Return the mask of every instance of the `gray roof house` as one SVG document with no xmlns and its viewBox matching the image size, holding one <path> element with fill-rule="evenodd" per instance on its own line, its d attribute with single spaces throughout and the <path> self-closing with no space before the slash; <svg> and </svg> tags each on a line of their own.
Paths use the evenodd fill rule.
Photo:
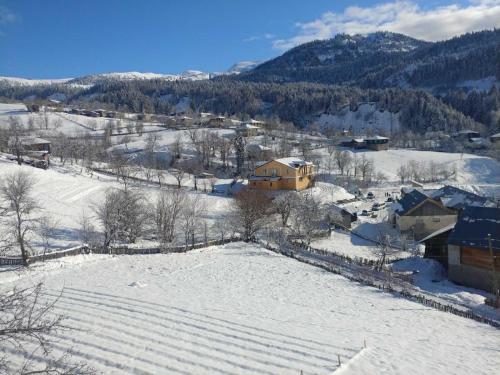
<svg viewBox="0 0 500 375">
<path fill-rule="evenodd" d="M 496 268 L 496 276 L 500 281 L 500 209 L 492 207 L 477 207 L 469 206 L 464 209 L 448 238 L 448 275 L 449 279 L 457 283 L 467 286 L 494 292 L 493 273 L 493 269 Z M 490 245 L 494 258 L 490 255 Z"/>
</svg>

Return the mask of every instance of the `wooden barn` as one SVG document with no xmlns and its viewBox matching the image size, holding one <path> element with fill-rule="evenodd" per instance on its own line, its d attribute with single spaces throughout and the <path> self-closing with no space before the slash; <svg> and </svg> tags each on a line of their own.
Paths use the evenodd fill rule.
<svg viewBox="0 0 500 375">
<path fill-rule="evenodd" d="M 466 207 L 460 216 L 448 239 L 448 276 L 450 280 L 463 285 L 493 292 L 497 292 L 495 288 L 494 275 L 500 280 L 500 209 L 491 207 Z"/>
</svg>

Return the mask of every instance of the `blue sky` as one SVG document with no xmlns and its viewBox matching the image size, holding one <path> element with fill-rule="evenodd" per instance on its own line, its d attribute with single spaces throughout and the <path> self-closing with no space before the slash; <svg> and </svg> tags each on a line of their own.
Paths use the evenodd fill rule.
<svg viewBox="0 0 500 375">
<path fill-rule="evenodd" d="M 209 72 L 225 70 L 237 61 L 269 59 L 302 42 L 330 37 L 339 32 L 368 32 L 380 29 L 403 32 L 431 40 L 439 40 L 463 31 L 500 26 L 500 0 L 440 1 L 390 1 L 276 0 L 182 0 L 99 0 L 0 0 L 0 76 L 14 76 L 30 78 L 50 78 L 71 77 L 94 73 L 118 71 L 133 71 L 167 73 L 178 73 L 188 69 L 196 69 Z"/>
</svg>

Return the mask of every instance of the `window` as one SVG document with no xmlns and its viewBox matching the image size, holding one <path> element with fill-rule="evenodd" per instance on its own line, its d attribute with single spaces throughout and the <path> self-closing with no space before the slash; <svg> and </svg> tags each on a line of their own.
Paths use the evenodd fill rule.
<svg viewBox="0 0 500 375">
<path fill-rule="evenodd" d="M 270 187 L 272 187 L 272 181 L 270 184 Z"/>
<path fill-rule="evenodd" d="M 303 177 L 299 177 L 299 181 L 302 181 L 303 179 Z"/>
<path fill-rule="evenodd" d="M 277 170 L 275 169 L 271 169 L 271 175 L 274 176 L 272 177 L 277 176 Z"/>
</svg>

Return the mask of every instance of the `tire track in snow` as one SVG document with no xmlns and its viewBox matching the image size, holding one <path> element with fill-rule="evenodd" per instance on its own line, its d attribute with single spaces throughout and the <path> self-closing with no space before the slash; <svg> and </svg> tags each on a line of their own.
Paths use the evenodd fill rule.
<svg viewBox="0 0 500 375">
<path fill-rule="evenodd" d="M 184 322 L 155 314 L 151 314 L 146 311 L 141 311 L 136 309 L 126 308 L 106 303 L 102 301 L 96 301 L 73 297 L 69 297 L 70 304 L 89 308 L 107 313 L 124 317 L 137 322 L 137 314 L 144 315 L 149 319 L 153 316 L 157 321 L 150 323 L 158 329 L 158 327 L 178 331 L 196 336 L 200 336 L 200 334 L 189 331 L 191 329 L 202 331 L 205 335 L 208 333 L 243 342 L 245 344 L 251 343 L 258 346 L 264 347 L 264 349 L 258 349 L 252 348 L 247 345 L 238 344 L 243 350 L 250 351 L 258 351 L 268 353 L 264 350 L 274 349 L 280 352 L 287 352 L 304 358 L 302 359 L 282 353 L 270 353 L 274 357 L 279 357 L 285 360 L 294 362 L 306 366 L 318 367 L 318 360 L 327 363 L 331 369 L 332 357 L 328 358 L 316 355 L 314 352 L 308 352 L 300 351 L 274 344 L 257 341 L 251 338 L 242 337 L 229 333 L 221 332 L 188 322 Z M 166 320 L 178 325 L 187 326 L 188 330 L 170 326 L 161 323 L 162 320 Z M 235 346 L 235 343 L 218 338 L 214 339 L 221 341 L 229 346 Z M 211 341 L 215 338 L 205 337 Z M 120 312 L 116 310 L 121 310 L 126 312 Z M 349 357 L 345 353 L 344 357 Z M 315 361 L 309 359 L 316 358 Z"/>
<path fill-rule="evenodd" d="M 107 298 L 111 298 L 124 301 L 123 303 L 138 307 L 142 307 L 142 305 L 148 305 L 158 307 L 161 309 L 157 309 L 149 308 L 160 313 L 168 312 L 173 314 L 170 310 L 176 310 L 183 314 L 188 314 L 207 319 L 212 319 L 222 323 L 211 322 L 210 324 L 222 327 L 229 325 L 256 331 L 256 333 L 252 333 L 242 330 L 237 332 L 243 332 L 247 334 L 265 339 L 274 340 L 278 340 L 281 342 L 300 347 L 304 347 L 304 343 L 313 344 L 321 348 L 320 350 L 324 351 L 325 347 L 330 347 L 334 350 L 339 350 L 339 349 L 351 351 L 354 353 L 358 351 L 356 350 L 345 348 L 338 348 L 318 341 L 305 338 L 299 338 L 281 333 L 276 332 L 226 320 L 225 319 L 217 318 L 204 314 L 196 313 L 185 309 L 172 306 L 167 306 L 148 301 L 144 301 L 128 297 L 118 296 L 100 292 L 91 292 L 84 290 L 67 287 L 65 291 L 69 290 L 80 294 L 97 298 L 100 296 Z M 266 337 L 262 335 L 263 332 L 271 336 L 278 336 L 283 338 Z M 196 320 L 205 323 L 206 321 L 196 318 Z M 285 340 L 287 339 L 296 340 L 297 342 Z M 331 353 L 325 352 L 326 355 Z M 237 331 L 236 327 L 234 330 Z"/>
<path fill-rule="evenodd" d="M 72 315 L 68 317 L 68 319 L 87 326 L 102 328 L 114 332 L 118 332 L 122 335 L 136 339 L 143 340 L 170 347 L 176 347 L 170 341 L 166 342 L 123 330 L 123 324 L 106 324 L 93 320 L 85 319 L 80 316 L 76 317 L 74 313 L 84 316 L 79 309 L 65 307 L 63 311 L 72 311 Z M 198 342 L 196 342 L 197 347 L 202 347 L 208 350 L 223 353 L 230 356 L 236 357 L 239 359 L 243 358 L 247 360 L 256 362 L 266 366 L 276 367 L 280 369 L 294 370 L 296 372 L 300 372 L 305 367 L 291 367 L 288 365 L 284 365 L 250 357 L 234 352 L 226 350 L 227 347 L 237 347 L 245 351 L 249 350 L 247 346 L 240 345 L 226 341 L 213 338 L 208 338 L 211 343 L 216 342 L 220 344 L 222 348 L 213 345 L 209 345 Z M 154 336 L 167 337 L 176 341 L 181 341 L 191 345 L 194 342 L 162 331 L 157 333 L 153 331 L 146 330 L 146 327 L 141 326 L 127 321 L 126 326 Z M 228 360 L 213 357 L 213 359 L 225 362 L 240 367 L 244 367 L 249 370 L 254 370 L 260 373 L 267 370 L 257 369 L 253 369 Z M 252 351 L 277 359 L 275 355 L 267 351 L 249 348 Z M 108 339 L 121 342 L 128 345 L 128 341 L 119 340 L 112 336 L 107 336 Z M 157 323 L 151 323 L 140 321 L 151 326 L 151 328 L 158 328 Z M 193 335 L 189 331 L 174 329 L 174 330 Z M 187 351 L 186 348 L 178 347 L 179 351 Z M 192 353 L 203 356 L 208 356 L 203 353 Z M 286 363 L 292 360 L 297 360 L 294 358 L 288 358 Z M 101 333 L 93 333 L 93 335 L 101 336 Z M 116 323 L 111 320 L 107 320 L 108 323 Z M 317 361 L 314 368 L 319 367 Z M 202 336 L 198 336 L 203 339 L 207 339 Z M 330 365 L 330 361 L 328 361 L 327 365 Z"/>
<path fill-rule="evenodd" d="M 245 340 L 252 341 L 260 345 L 265 345 L 258 341 L 253 340 L 254 337 L 259 337 L 264 340 L 277 341 L 281 344 L 285 343 L 301 348 L 299 349 L 285 348 L 281 345 L 278 347 L 272 344 L 265 344 L 268 348 L 269 346 L 283 350 L 292 352 L 295 354 L 299 354 L 305 357 L 313 357 L 319 360 L 331 361 L 329 357 L 323 357 L 319 355 L 303 352 L 305 345 L 299 341 L 302 339 L 295 338 L 299 343 L 290 342 L 277 338 L 263 336 L 237 328 L 227 327 L 229 326 L 216 322 L 212 322 L 208 320 L 204 320 L 199 318 L 188 318 L 191 320 L 200 323 L 213 325 L 213 326 L 226 329 L 246 335 L 250 336 L 250 338 Z M 170 311 L 172 309 L 178 310 L 184 313 L 190 313 L 188 310 L 180 309 L 174 307 L 170 308 L 156 309 L 126 302 L 116 301 L 119 303 L 128 306 L 132 306 L 136 308 L 145 308 L 158 313 L 173 315 L 175 317 L 186 318 L 185 314 L 181 314 Z M 328 353 L 324 351 L 325 346 L 329 346 L 325 344 L 321 344 L 321 351 L 328 355 L 336 353 L 340 350 L 348 352 L 356 353 L 357 350 L 346 348 L 331 347 L 333 351 Z M 99 300 L 93 303 L 101 304 L 102 300 L 87 294 L 84 296 L 77 294 L 79 297 L 86 298 L 94 298 Z M 66 288 L 64 292 L 70 294 L 73 292 L 67 290 L 72 288 Z M 308 349 L 318 351 L 318 349 L 314 349 L 306 346 Z M 117 305 L 107 305 L 114 308 Z M 213 332 L 219 332 L 212 329 L 209 329 Z M 206 327 L 202 326 L 201 329 L 207 329 Z M 161 319 L 165 319 L 165 317 L 161 315 Z M 258 327 L 253 329 L 259 331 Z M 200 314 L 191 313 L 193 315 L 198 315 Z M 201 326 L 193 325 L 195 327 L 199 327 Z M 115 298 L 120 299 L 120 297 L 116 297 Z M 205 317 L 207 315 L 201 315 Z M 175 321 L 170 318 L 171 321 Z"/>
</svg>

